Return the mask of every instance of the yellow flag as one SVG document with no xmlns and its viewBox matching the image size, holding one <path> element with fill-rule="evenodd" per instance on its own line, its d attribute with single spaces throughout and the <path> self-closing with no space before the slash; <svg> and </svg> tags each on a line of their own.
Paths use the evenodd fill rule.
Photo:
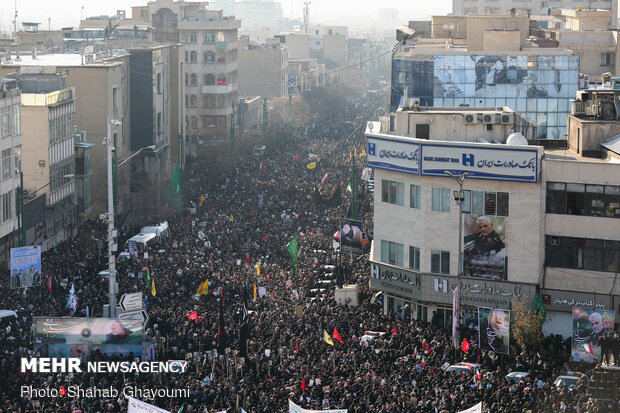
<svg viewBox="0 0 620 413">
<path fill-rule="evenodd" d="M 357 152 L 355 147 L 354 150 L 354 155 L 357 156 Z"/>
<path fill-rule="evenodd" d="M 202 206 L 203 202 L 204 204 L 205 198 L 203 194 L 202 193 L 199 200 L 199 206 Z"/>
<path fill-rule="evenodd" d="M 283 278 L 286 278 L 286 274 L 285 274 L 284 270 L 281 270 L 281 274 Z"/>
<path fill-rule="evenodd" d="M 235 221 L 234 220 L 233 216 L 231 213 L 229 220 L 231 222 Z"/>
<path fill-rule="evenodd" d="M 255 283 L 254 285 L 253 294 L 254 300 L 258 299 L 257 298 L 257 288 Z"/>
<path fill-rule="evenodd" d="M 328 344 L 333 346 L 334 344 L 332 339 L 330 335 L 324 330 L 323 329 L 324 335 L 324 341 Z"/>
<path fill-rule="evenodd" d="M 202 295 L 206 294 L 208 291 L 208 280 L 205 280 L 199 287 L 197 293 L 197 294 Z"/>
<path fill-rule="evenodd" d="M 352 158 L 352 153 L 351 152 L 349 153 L 350 159 L 351 161 Z"/>
<path fill-rule="evenodd" d="M 316 166 L 316 162 L 312 162 L 308 164 L 307 165 L 307 169 L 312 169 L 316 168 L 317 164 Z"/>
<path fill-rule="evenodd" d="M 256 267 L 257 275 L 260 276 L 261 263 L 260 259 L 256 265 Z"/>
<path fill-rule="evenodd" d="M 152 281 L 151 292 L 152 296 L 156 296 L 156 290 L 154 281 L 154 277 Z"/>
</svg>

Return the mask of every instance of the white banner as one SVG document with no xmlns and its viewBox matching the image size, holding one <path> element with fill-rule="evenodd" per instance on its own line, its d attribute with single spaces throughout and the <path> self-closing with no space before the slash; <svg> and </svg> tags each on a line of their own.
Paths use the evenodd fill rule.
<svg viewBox="0 0 620 413">
<path fill-rule="evenodd" d="M 127 396 L 128 402 L 128 408 L 127 412 L 130 413 L 170 413 L 170 412 L 159 408 L 150 404 L 146 403 L 134 398 Z"/>
<path fill-rule="evenodd" d="M 468 409 L 464 410 L 458 413 L 482 413 L 482 402 L 479 403 Z"/>
<path fill-rule="evenodd" d="M 289 413 L 347 413 L 347 409 L 341 409 L 321 410 L 316 410 L 304 409 L 297 405 L 289 399 Z"/>
</svg>

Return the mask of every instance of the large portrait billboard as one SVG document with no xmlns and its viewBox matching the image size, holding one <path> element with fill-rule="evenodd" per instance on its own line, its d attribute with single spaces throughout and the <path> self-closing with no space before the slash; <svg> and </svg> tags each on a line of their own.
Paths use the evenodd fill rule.
<svg viewBox="0 0 620 413">
<path fill-rule="evenodd" d="M 506 217 L 489 216 L 485 215 L 465 214 L 464 221 L 463 274 L 467 276 L 499 280 L 503 280 L 505 272 L 506 244 L 505 238 L 507 221 Z"/>
<path fill-rule="evenodd" d="M 21 288 L 41 285 L 42 281 L 41 270 L 41 246 L 29 246 L 27 247 L 11 248 L 10 253 L 10 288 Z"/>
<path fill-rule="evenodd" d="M 92 352 L 98 352 L 108 355 L 122 355 L 126 356 L 132 353 L 136 357 L 142 357 L 142 342 L 143 324 L 142 320 L 120 320 L 100 318 L 41 318 L 35 318 L 35 346 L 40 353 L 46 352 L 39 357 L 55 357 L 59 358 L 70 357 L 86 358 Z"/>
<path fill-rule="evenodd" d="M 363 224 L 362 220 L 357 220 L 349 218 L 341 218 L 340 223 L 340 231 L 341 251 L 344 252 L 360 253 L 362 248 L 363 236 L 361 229 Z"/>
<path fill-rule="evenodd" d="M 480 307 L 478 309 L 479 342 L 481 349 L 492 351 L 496 353 L 505 354 L 509 354 L 510 330 L 510 311 L 502 309 L 495 309 Z"/>
<path fill-rule="evenodd" d="M 604 334 L 613 333 L 615 320 L 615 311 L 611 310 L 603 310 L 587 309 L 580 307 L 573 307 L 572 312 L 573 329 L 572 352 L 572 357 L 573 361 L 577 361 L 593 363 L 597 363 L 601 361 L 601 352 L 600 339 Z"/>
</svg>

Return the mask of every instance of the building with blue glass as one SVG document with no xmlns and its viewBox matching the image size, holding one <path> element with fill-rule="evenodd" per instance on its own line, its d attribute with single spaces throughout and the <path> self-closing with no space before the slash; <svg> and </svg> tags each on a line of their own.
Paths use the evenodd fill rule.
<svg viewBox="0 0 620 413">
<path fill-rule="evenodd" d="M 506 106 L 526 116 L 538 125 L 538 139 L 564 139 L 566 127 L 566 117 L 570 112 L 570 99 L 574 99 L 578 86 L 578 76 L 579 58 L 566 49 L 544 49 L 507 54 L 468 53 L 466 49 L 423 49 L 407 56 L 395 56 L 392 62 L 391 112 L 406 103 L 405 98 L 419 98 L 421 106 L 446 106 L 495 107 Z"/>
</svg>

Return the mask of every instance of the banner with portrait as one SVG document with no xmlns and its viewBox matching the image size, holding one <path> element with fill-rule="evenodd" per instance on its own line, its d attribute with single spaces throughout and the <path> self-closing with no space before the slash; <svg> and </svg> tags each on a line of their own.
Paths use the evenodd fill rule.
<svg viewBox="0 0 620 413">
<path fill-rule="evenodd" d="M 510 311 L 502 309 L 495 309 L 483 307 L 478 307 L 478 328 L 480 348 L 486 350 L 501 354 L 509 354 L 510 332 Z"/>
<path fill-rule="evenodd" d="M 507 222 L 507 218 L 487 215 L 464 214 L 463 266 L 463 274 L 467 276 L 482 278 L 501 280 L 505 279 L 506 242 L 505 238 Z"/>
<path fill-rule="evenodd" d="M 615 315 L 615 311 L 611 310 L 585 309 L 581 307 L 572 307 L 573 335 L 571 352 L 573 361 L 593 363 L 599 363 L 601 360 L 601 353 L 600 338 L 605 334 L 614 332 Z"/>
<path fill-rule="evenodd" d="M 40 357 L 53 357 L 57 358 L 76 357 L 84 359 L 92 352 L 97 351 L 106 355 L 122 355 L 126 356 L 133 352 L 135 357 L 141 357 L 143 353 L 142 348 L 143 320 L 121 320 L 101 318 L 54 318 L 36 317 L 35 321 L 35 350 L 41 353 Z"/>
<path fill-rule="evenodd" d="M 11 248 L 10 253 L 10 288 L 23 288 L 27 287 L 38 286 L 42 284 L 41 265 L 41 246 L 30 246 L 26 247 Z"/>
<path fill-rule="evenodd" d="M 327 409 L 319 410 L 305 409 L 301 407 L 289 399 L 289 413 L 347 413 L 348 409 Z"/>
<path fill-rule="evenodd" d="M 341 218 L 340 223 L 340 236 L 341 250 L 342 252 L 359 254 L 361 252 L 363 239 L 362 229 L 363 221 L 349 218 Z"/>
</svg>

